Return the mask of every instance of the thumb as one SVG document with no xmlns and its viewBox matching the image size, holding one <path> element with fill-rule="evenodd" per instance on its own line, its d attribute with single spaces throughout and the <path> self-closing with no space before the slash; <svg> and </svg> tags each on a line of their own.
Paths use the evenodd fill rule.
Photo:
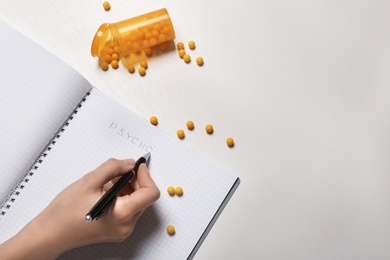
<svg viewBox="0 0 390 260">
<path fill-rule="evenodd" d="M 134 168 L 135 164 L 134 159 L 128 159 L 122 160 L 111 158 L 106 161 L 91 172 L 86 175 L 87 181 L 93 188 L 100 189 L 102 188 L 104 184 L 108 182 L 114 178 L 122 175 L 128 172 Z"/>
</svg>

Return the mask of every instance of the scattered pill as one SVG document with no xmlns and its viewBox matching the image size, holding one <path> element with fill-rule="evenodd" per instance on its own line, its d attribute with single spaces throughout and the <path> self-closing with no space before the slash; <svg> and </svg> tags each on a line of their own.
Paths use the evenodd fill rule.
<svg viewBox="0 0 390 260">
<path fill-rule="evenodd" d="M 110 3 L 106 1 L 103 3 L 103 6 L 106 11 L 110 10 Z"/>
<path fill-rule="evenodd" d="M 118 53 L 116 53 L 114 52 L 111 57 L 113 59 L 111 60 L 115 60 L 119 61 L 119 57 Z"/>
<path fill-rule="evenodd" d="M 108 69 L 108 63 L 104 61 L 100 63 L 100 68 L 101 66 L 102 70 L 107 71 Z"/>
<path fill-rule="evenodd" d="M 112 60 L 112 56 L 107 54 L 106 56 L 105 54 L 104 61 L 109 64 L 110 64 Z"/>
<path fill-rule="evenodd" d="M 193 130 L 194 128 L 194 122 L 192 121 L 187 121 L 186 125 L 189 130 Z"/>
<path fill-rule="evenodd" d="M 138 71 L 139 75 L 144 76 L 145 76 L 146 72 L 145 68 L 141 67 L 138 69 Z"/>
<path fill-rule="evenodd" d="M 232 138 L 227 138 L 226 141 L 226 145 L 227 143 L 228 147 L 233 147 L 234 145 L 234 139 Z"/>
<path fill-rule="evenodd" d="M 183 56 L 183 60 L 187 63 L 190 63 L 191 62 L 191 58 L 190 55 L 186 54 Z"/>
<path fill-rule="evenodd" d="M 185 137 L 185 133 L 184 130 L 180 129 L 177 131 L 177 136 L 181 139 L 183 139 Z"/>
<path fill-rule="evenodd" d="M 178 42 L 177 45 L 177 49 L 180 50 L 184 49 L 184 43 L 182 42 Z"/>
<path fill-rule="evenodd" d="M 127 68 L 130 73 L 134 73 L 135 71 L 135 66 L 132 64 L 130 64 L 130 66 L 129 64 Z"/>
<path fill-rule="evenodd" d="M 200 66 L 202 66 L 204 63 L 204 61 L 202 57 L 197 57 L 196 59 L 196 63 Z"/>
<path fill-rule="evenodd" d="M 119 64 L 117 60 L 112 60 L 111 62 L 111 66 L 115 69 L 117 69 L 119 66 Z"/>
<path fill-rule="evenodd" d="M 156 116 L 151 116 L 150 119 L 150 123 L 154 125 L 157 125 L 158 124 L 158 120 Z"/>
<path fill-rule="evenodd" d="M 183 49 L 182 49 L 178 51 L 179 57 L 182 58 L 183 58 L 186 53 L 187 52 Z"/>
<path fill-rule="evenodd" d="M 213 126 L 211 124 L 207 124 L 209 125 L 206 125 L 205 129 L 208 134 L 212 134 L 213 132 Z"/>
<path fill-rule="evenodd" d="M 174 226 L 170 225 L 166 227 L 168 228 L 166 229 L 168 234 L 170 235 L 174 235 L 175 234 L 175 230 Z"/>
<path fill-rule="evenodd" d="M 140 62 L 140 66 L 146 70 L 148 68 L 148 64 L 147 61 L 144 60 Z"/>
<path fill-rule="evenodd" d="M 188 45 L 191 50 L 195 49 L 196 45 L 195 47 L 195 42 L 194 41 L 190 41 L 189 40 Z"/>
<path fill-rule="evenodd" d="M 174 187 L 170 186 L 167 188 L 168 195 L 169 194 L 171 196 L 175 195 L 175 191 Z"/>
<path fill-rule="evenodd" d="M 182 187 L 179 186 L 175 188 L 175 194 L 178 196 L 182 196 L 183 195 L 183 191 Z"/>
</svg>

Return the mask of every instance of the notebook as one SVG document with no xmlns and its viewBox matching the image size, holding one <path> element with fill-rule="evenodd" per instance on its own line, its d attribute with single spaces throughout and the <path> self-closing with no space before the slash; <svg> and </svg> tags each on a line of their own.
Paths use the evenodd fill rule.
<svg viewBox="0 0 390 260">
<path fill-rule="evenodd" d="M 1 123 L 0 172 L 0 244 L 14 235 L 35 216 L 41 212 L 55 196 L 67 186 L 95 168 L 110 157 L 118 158 L 139 157 L 151 151 L 149 170 L 161 193 L 160 199 L 145 211 L 129 238 L 120 243 L 104 243 L 76 249 L 63 254 L 60 259 L 102 259 L 106 258 L 157 259 L 188 259 L 193 257 L 238 186 L 240 181 L 238 177 L 183 143 L 176 137 L 170 135 L 140 116 L 112 100 L 90 84 L 78 73 L 52 54 L 4 23 L 0 21 L 0 49 L 2 60 L 0 64 L 0 117 Z M 181 197 L 168 195 L 166 191 L 168 186 L 182 186 L 185 194 Z M 169 236 L 166 231 L 166 227 L 171 224 L 175 226 L 176 232 L 174 236 Z"/>
</svg>

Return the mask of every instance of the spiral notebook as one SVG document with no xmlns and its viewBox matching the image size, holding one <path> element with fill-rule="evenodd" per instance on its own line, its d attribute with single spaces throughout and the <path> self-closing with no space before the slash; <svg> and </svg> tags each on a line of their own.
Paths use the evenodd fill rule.
<svg viewBox="0 0 390 260">
<path fill-rule="evenodd" d="M 161 198 L 143 214 L 131 236 L 122 243 L 105 243 L 76 249 L 65 253 L 59 258 L 66 259 L 101 259 L 105 258 L 158 259 L 187 259 L 193 257 L 237 187 L 240 181 L 238 177 L 184 144 L 179 139 L 168 134 L 131 111 L 112 100 L 91 85 L 82 76 L 53 55 L 7 25 L 0 21 L 0 49 L 2 60 L 0 64 L 0 117 L 1 121 L 0 162 L 0 199 L 2 203 L 0 213 L 0 244 L 14 235 L 35 216 L 41 212 L 56 195 L 67 186 L 111 157 L 121 158 L 138 157 L 150 151 L 152 155 L 148 168 L 161 192 Z M 167 187 L 173 185 L 182 186 L 185 192 L 182 197 L 171 197 L 165 192 Z M 167 235 L 165 228 L 171 224 L 175 226 L 177 233 L 173 236 Z"/>
</svg>

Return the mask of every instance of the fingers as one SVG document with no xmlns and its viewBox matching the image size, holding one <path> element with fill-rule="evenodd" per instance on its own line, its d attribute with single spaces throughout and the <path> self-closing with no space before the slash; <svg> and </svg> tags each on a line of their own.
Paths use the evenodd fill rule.
<svg viewBox="0 0 390 260">
<path fill-rule="evenodd" d="M 145 164 L 141 164 L 138 170 L 137 177 L 137 184 L 136 182 L 137 190 L 133 193 L 138 193 L 138 191 L 140 191 L 140 197 L 145 205 L 149 205 L 157 200 L 160 196 L 160 192 L 154 181 L 149 173 L 149 172 Z M 141 196 L 144 193 L 148 193 L 144 195 L 146 196 Z"/>
<path fill-rule="evenodd" d="M 87 183 L 91 185 L 95 188 L 100 189 L 108 182 L 118 176 L 120 176 L 128 172 L 133 169 L 135 165 L 135 161 L 132 159 L 120 160 L 111 158 L 106 161 L 97 168 L 91 172 L 86 175 Z"/>
<path fill-rule="evenodd" d="M 156 201 L 160 196 L 160 192 L 158 188 L 151 177 L 147 168 L 145 164 L 141 164 L 138 170 L 137 177 L 136 181 L 138 182 L 139 188 L 129 195 L 120 197 L 118 197 L 117 201 L 114 206 L 114 212 L 122 216 L 126 216 L 130 218 L 134 216 L 134 214 L 143 210 Z"/>
</svg>

